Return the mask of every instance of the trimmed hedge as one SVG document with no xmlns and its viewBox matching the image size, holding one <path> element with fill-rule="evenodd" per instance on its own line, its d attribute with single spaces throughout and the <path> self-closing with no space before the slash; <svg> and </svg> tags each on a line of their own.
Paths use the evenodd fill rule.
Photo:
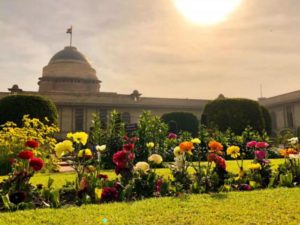
<svg viewBox="0 0 300 225">
<path fill-rule="evenodd" d="M 4 124 L 8 121 L 12 121 L 16 123 L 20 128 L 22 125 L 22 119 L 24 115 L 29 115 L 30 118 L 36 118 L 40 119 L 44 123 L 49 124 L 57 124 L 57 111 L 56 107 L 52 101 L 48 100 L 43 97 L 39 96 L 27 95 L 11 95 L 0 99 L 0 124 Z M 45 119 L 46 116 L 49 121 L 48 123 Z"/>
<path fill-rule="evenodd" d="M 161 117 L 162 121 L 163 121 L 169 125 L 169 131 L 174 133 L 178 133 L 181 131 L 186 131 L 190 132 L 193 136 L 196 136 L 198 132 L 199 126 L 199 122 L 197 118 L 194 114 L 186 112 L 170 112 L 172 113 L 167 113 L 165 114 Z"/>
<path fill-rule="evenodd" d="M 206 105 L 201 119 L 202 124 L 206 125 L 209 128 L 216 128 L 222 131 L 226 131 L 230 127 L 234 133 L 240 135 L 244 130 L 247 126 L 251 126 L 255 130 L 261 132 L 267 129 L 271 130 L 271 119 L 269 113 L 264 109 L 255 101 L 247 99 L 219 99 L 212 101 Z"/>
<path fill-rule="evenodd" d="M 265 124 L 265 129 L 269 136 L 270 134 L 271 136 L 272 130 L 272 122 L 270 113 L 269 113 L 268 109 L 263 106 L 261 106 L 260 105 L 263 116 Z"/>
</svg>

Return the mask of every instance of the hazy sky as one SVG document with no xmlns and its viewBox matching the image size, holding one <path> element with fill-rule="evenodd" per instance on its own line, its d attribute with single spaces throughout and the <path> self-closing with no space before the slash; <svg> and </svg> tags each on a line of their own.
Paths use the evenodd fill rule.
<svg viewBox="0 0 300 225">
<path fill-rule="evenodd" d="M 73 24 L 73 43 L 90 61 L 102 83 L 101 91 L 115 92 L 129 94 L 136 88 L 146 97 L 166 97 L 211 99 L 216 97 L 221 93 L 228 97 L 243 97 L 255 99 L 260 95 L 259 84 L 263 84 L 263 95 L 268 97 L 300 89 L 300 0 L 245 0 L 225 22 L 209 27 L 192 24 L 176 10 L 172 0 L 81 0 L 0 0 L 0 91 L 5 91 L 15 83 L 25 90 L 38 91 L 38 79 L 42 74 L 42 69 L 54 54 L 68 45 L 69 37 L 65 32 L 69 26 Z"/>
</svg>

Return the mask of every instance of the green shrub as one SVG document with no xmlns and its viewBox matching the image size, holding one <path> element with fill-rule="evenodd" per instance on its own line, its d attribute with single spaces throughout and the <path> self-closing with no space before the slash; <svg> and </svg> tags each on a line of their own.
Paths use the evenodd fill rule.
<svg viewBox="0 0 300 225">
<path fill-rule="evenodd" d="M 266 128 L 263 113 L 259 104 L 255 101 L 247 99 L 219 99 L 212 101 L 206 105 L 201 120 L 201 122 L 209 128 L 216 128 L 222 131 L 226 131 L 229 127 L 235 134 L 240 135 L 247 126 L 251 126 L 255 130 L 262 132 Z"/>
<path fill-rule="evenodd" d="M 169 125 L 169 132 L 173 132 L 178 134 L 181 131 L 186 131 L 190 132 L 193 136 L 196 136 L 197 135 L 199 123 L 197 118 L 194 114 L 186 112 L 170 112 L 172 113 L 167 113 L 165 114 L 161 117 L 162 121 L 163 121 Z"/>
<path fill-rule="evenodd" d="M 30 118 L 36 118 L 40 119 L 43 123 L 52 124 L 57 124 L 57 110 L 53 102 L 44 98 L 40 96 L 22 95 L 13 95 L 2 98 L 0 101 L 0 124 L 3 124 L 9 121 L 15 122 L 18 126 L 22 126 L 22 120 L 24 115 L 29 115 Z M 46 116 L 49 121 L 44 120 Z"/>
</svg>

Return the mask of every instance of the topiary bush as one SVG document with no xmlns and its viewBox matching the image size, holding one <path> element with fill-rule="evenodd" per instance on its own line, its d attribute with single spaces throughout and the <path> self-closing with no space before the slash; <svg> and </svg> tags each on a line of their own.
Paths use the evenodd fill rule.
<svg viewBox="0 0 300 225">
<path fill-rule="evenodd" d="M 172 113 L 167 113 L 165 114 L 161 117 L 162 121 L 163 121 L 169 125 L 169 132 L 177 133 L 177 134 L 181 131 L 186 131 L 190 132 L 193 136 L 196 136 L 198 132 L 199 122 L 197 118 L 194 114 L 186 112 L 170 112 Z"/>
<path fill-rule="evenodd" d="M 209 128 L 216 128 L 222 131 L 226 131 L 229 127 L 235 134 L 239 135 L 241 134 L 247 126 L 251 126 L 255 130 L 261 132 L 266 128 L 264 116 L 260 105 L 255 101 L 247 99 L 218 99 L 208 103 L 205 107 L 201 120 L 202 124 L 206 125 Z"/>
<path fill-rule="evenodd" d="M 0 99 L 0 124 L 4 124 L 8 121 L 11 121 L 17 124 L 18 127 L 22 126 L 22 119 L 24 115 L 29 115 L 30 118 L 37 118 L 44 123 L 49 124 L 57 124 L 57 110 L 55 105 L 52 101 L 48 100 L 43 97 L 39 96 L 27 95 L 11 95 Z M 44 118 L 47 117 L 49 121 Z"/>
</svg>

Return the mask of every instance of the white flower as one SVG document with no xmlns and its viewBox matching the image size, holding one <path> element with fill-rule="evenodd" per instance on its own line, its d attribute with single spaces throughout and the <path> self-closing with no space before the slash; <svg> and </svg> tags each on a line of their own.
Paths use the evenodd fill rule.
<svg viewBox="0 0 300 225">
<path fill-rule="evenodd" d="M 288 141 L 291 145 L 295 145 L 298 144 L 299 140 L 298 137 L 295 137 L 288 139 Z"/>
<path fill-rule="evenodd" d="M 292 159 L 300 159 L 300 153 L 298 154 L 289 154 L 289 158 Z"/>
<path fill-rule="evenodd" d="M 100 145 L 102 146 L 97 145 L 96 148 L 96 150 L 101 152 L 106 150 L 106 145 Z"/>
</svg>

